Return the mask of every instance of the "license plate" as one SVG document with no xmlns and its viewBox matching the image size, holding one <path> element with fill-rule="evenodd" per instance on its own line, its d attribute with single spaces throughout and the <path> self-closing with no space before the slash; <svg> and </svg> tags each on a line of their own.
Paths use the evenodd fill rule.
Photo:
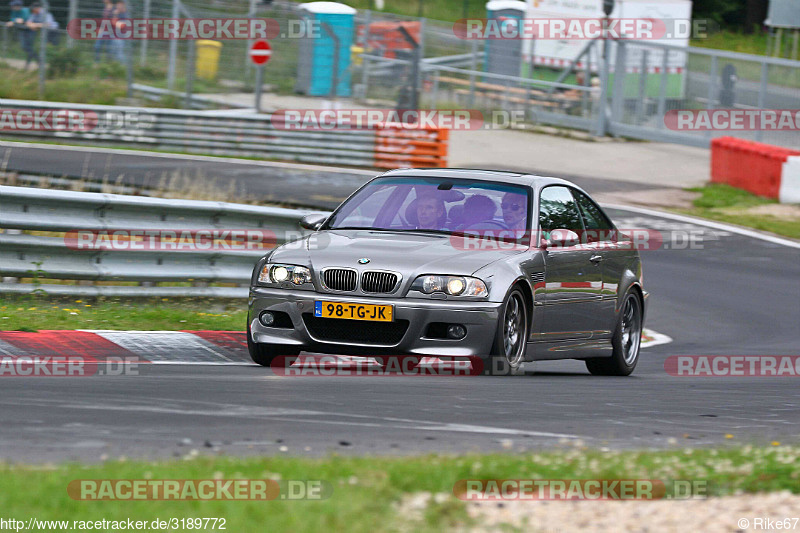
<svg viewBox="0 0 800 533">
<path fill-rule="evenodd" d="M 323 301 L 315 301 L 315 317 L 346 319 L 373 321 L 393 321 L 393 307 L 389 305 L 357 304 Z"/>
</svg>

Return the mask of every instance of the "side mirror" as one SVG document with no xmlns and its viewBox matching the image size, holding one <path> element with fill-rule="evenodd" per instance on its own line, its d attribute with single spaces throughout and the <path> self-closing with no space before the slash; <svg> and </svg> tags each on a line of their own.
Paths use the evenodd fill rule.
<svg viewBox="0 0 800 533">
<path fill-rule="evenodd" d="M 579 237 L 577 233 L 573 231 L 565 229 L 556 229 L 551 231 L 548 243 L 549 247 L 567 247 L 579 244 Z"/>
<path fill-rule="evenodd" d="M 325 221 L 329 215 L 318 213 L 311 213 L 304 216 L 299 222 L 300 227 L 304 229 L 315 231 L 319 229 Z"/>
</svg>

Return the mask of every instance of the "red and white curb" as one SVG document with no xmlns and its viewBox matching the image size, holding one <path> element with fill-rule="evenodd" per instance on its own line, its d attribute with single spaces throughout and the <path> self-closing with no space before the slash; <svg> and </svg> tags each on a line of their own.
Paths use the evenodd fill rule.
<svg viewBox="0 0 800 533">
<path fill-rule="evenodd" d="M 131 331 L 109 330 L 42 330 L 37 332 L 0 331 L 0 359 L 25 356 L 58 357 L 86 357 L 102 362 L 110 358 L 116 360 L 133 359 L 154 364 L 209 365 L 252 365 L 247 349 L 246 333 L 237 331 Z M 641 347 L 649 347 L 671 342 L 672 338 L 645 328 Z M 339 356 L 340 364 L 349 364 L 351 357 Z M 436 362 L 436 358 L 427 358 L 426 364 Z"/>
</svg>

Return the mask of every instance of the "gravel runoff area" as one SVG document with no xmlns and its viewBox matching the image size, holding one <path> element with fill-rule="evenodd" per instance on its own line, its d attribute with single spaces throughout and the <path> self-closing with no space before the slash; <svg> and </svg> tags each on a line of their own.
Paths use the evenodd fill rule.
<svg viewBox="0 0 800 533">
<path fill-rule="evenodd" d="M 466 502 L 467 513 L 473 520 L 472 527 L 458 529 L 478 532 L 512 530 L 540 533 L 570 532 L 579 531 L 597 533 L 613 532 L 640 533 L 684 533 L 694 531 L 706 533 L 740 533 L 773 530 L 800 531 L 800 495 L 784 492 L 744 494 L 703 499 L 641 501 L 534 501 Z M 441 503 L 453 496 L 446 494 L 415 493 L 401 504 L 402 513 L 409 517 L 420 516 L 432 500 Z M 781 526 L 775 524 L 781 519 Z M 783 519 L 789 519 L 784 525 Z"/>
</svg>

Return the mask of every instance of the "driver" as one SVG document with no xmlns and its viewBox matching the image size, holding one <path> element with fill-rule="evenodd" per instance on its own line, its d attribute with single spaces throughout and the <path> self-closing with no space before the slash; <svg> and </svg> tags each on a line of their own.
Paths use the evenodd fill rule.
<svg viewBox="0 0 800 533">
<path fill-rule="evenodd" d="M 503 215 L 503 220 L 509 229 L 518 229 L 522 230 L 526 229 L 527 219 L 527 203 L 523 195 L 516 193 L 508 192 L 503 197 L 501 203 L 501 207 Z"/>
<path fill-rule="evenodd" d="M 444 201 L 433 194 L 421 196 L 417 199 L 416 211 L 418 223 L 416 229 L 421 229 L 442 230 L 444 225 L 443 223 L 446 219 L 446 214 Z"/>
<path fill-rule="evenodd" d="M 524 195 L 512 192 L 508 192 L 502 197 L 501 206 L 503 219 L 508 229 L 513 231 L 515 238 L 519 239 L 523 237 L 527 228 L 527 200 Z"/>
</svg>

